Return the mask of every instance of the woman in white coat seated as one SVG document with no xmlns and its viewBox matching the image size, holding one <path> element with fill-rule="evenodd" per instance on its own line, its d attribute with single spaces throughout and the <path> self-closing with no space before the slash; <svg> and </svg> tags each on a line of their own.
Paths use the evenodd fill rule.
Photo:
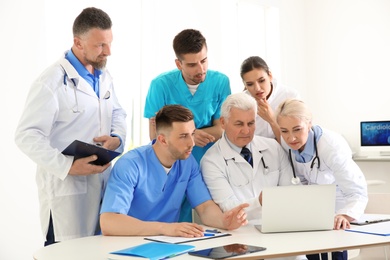
<svg viewBox="0 0 390 260">
<path fill-rule="evenodd" d="M 292 99 L 288 99 L 281 103 L 276 111 L 276 119 L 281 131 L 282 140 L 282 145 L 288 153 L 291 165 L 293 171 L 303 184 L 313 185 L 318 184 L 336 184 L 336 212 L 334 220 L 334 229 L 345 229 L 350 228 L 350 221 L 357 219 L 363 214 L 368 201 L 366 180 L 362 172 L 356 163 L 352 159 L 352 152 L 346 141 L 341 135 L 317 125 L 312 125 L 312 114 L 305 104 L 302 100 Z M 347 259 L 347 251 L 342 252 L 332 252 L 332 259 Z M 318 254 L 307 256 L 309 260 L 314 259 L 320 259 Z M 324 253 L 321 259 L 327 259 L 327 255 Z"/>
</svg>

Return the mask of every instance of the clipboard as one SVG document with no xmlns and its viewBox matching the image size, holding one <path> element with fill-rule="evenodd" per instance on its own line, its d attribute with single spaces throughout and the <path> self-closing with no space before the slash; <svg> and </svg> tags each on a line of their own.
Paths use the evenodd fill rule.
<svg viewBox="0 0 390 260">
<path fill-rule="evenodd" d="M 169 243 L 174 244 L 181 244 L 181 243 L 197 241 L 201 240 L 210 239 L 227 236 L 231 236 L 231 234 L 229 233 L 215 233 L 211 236 L 208 236 L 206 235 L 202 237 L 197 237 L 191 238 L 181 237 L 161 236 L 151 236 L 143 238 L 146 240 L 157 242 Z"/>
<path fill-rule="evenodd" d="M 90 163 L 92 164 L 101 166 L 106 164 L 110 162 L 115 158 L 120 155 L 120 153 L 115 151 L 109 150 L 97 145 L 87 143 L 77 140 L 75 140 L 67 147 L 61 152 L 65 155 L 67 155 L 74 156 L 74 160 L 75 160 L 93 155 L 97 155 L 98 159 Z"/>
<path fill-rule="evenodd" d="M 383 222 L 390 221 L 390 215 L 382 214 L 363 214 L 360 219 L 349 222 L 354 225 L 366 225 L 378 223 Z"/>
</svg>

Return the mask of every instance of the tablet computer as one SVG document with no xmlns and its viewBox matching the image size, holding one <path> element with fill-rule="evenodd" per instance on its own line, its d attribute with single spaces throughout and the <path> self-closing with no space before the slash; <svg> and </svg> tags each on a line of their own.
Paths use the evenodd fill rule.
<svg viewBox="0 0 390 260">
<path fill-rule="evenodd" d="M 230 244 L 222 246 L 199 250 L 189 252 L 190 255 L 214 259 L 223 259 L 240 255 L 248 254 L 252 253 L 266 250 L 266 247 L 254 246 L 243 244 L 236 243 L 234 244 Z"/>
</svg>

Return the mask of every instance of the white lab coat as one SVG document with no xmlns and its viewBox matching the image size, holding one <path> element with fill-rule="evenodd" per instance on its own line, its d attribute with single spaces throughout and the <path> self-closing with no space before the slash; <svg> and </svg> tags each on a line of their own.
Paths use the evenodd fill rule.
<svg viewBox="0 0 390 260">
<path fill-rule="evenodd" d="M 295 171 L 303 184 L 336 184 L 336 214 L 345 214 L 353 218 L 357 219 L 363 214 L 368 201 L 367 186 L 364 175 L 357 164 L 352 160 L 352 152 L 348 144 L 342 136 L 327 129 L 323 129 L 323 133 L 317 144 L 318 156 L 320 159 L 320 168 L 318 169 L 316 163 L 311 170 L 311 162 L 301 163 L 297 162 L 292 152 L 292 159 L 294 163 Z M 289 147 L 282 139 L 282 145 L 287 152 Z"/>
<path fill-rule="evenodd" d="M 100 77 L 100 99 L 95 93 L 90 85 L 81 77 L 70 63 L 63 56 L 60 60 L 45 70 L 33 84 L 28 95 L 23 113 L 16 130 L 15 139 L 17 146 L 37 164 L 36 179 L 40 204 L 40 215 L 43 235 L 46 236 L 51 211 L 53 220 L 55 239 L 59 241 L 80 237 L 94 235 L 98 220 L 101 198 L 104 187 L 104 183 L 110 171 L 110 166 L 104 173 L 85 176 L 70 176 L 68 173 L 73 161 L 73 157 L 64 155 L 60 152 L 76 139 L 89 143 L 93 143 L 93 138 L 98 136 L 115 134 L 122 139 L 122 145 L 116 150 L 122 153 L 126 135 L 126 113 L 119 104 L 113 88 L 112 79 L 108 72 L 104 71 Z M 65 71 L 67 75 L 64 79 Z"/>
<path fill-rule="evenodd" d="M 237 151 L 233 150 L 227 141 L 225 134 L 211 147 L 208 150 L 202 158 L 200 165 L 203 176 L 214 201 L 220 206 L 223 211 L 229 210 L 242 203 L 249 203 L 250 205 L 246 210 L 247 218 L 251 224 L 257 224 L 261 223 L 261 206 L 258 199 L 263 187 L 283 185 L 291 185 L 292 171 L 286 153 L 279 144 L 273 139 L 255 135 L 250 144 L 253 160 L 253 169 L 250 165 Z M 264 157 L 264 162 L 269 171 L 265 171 L 261 158 Z"/>
</svg>

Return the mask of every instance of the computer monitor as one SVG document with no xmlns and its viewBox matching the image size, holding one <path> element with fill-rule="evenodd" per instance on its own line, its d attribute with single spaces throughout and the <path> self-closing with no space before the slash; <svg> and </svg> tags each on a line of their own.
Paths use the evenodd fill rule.
<svg viewBox="0 0 390 260">
<path fill-rule="evenodd" d="M 361 147 L 364 148 L 369 147 L 376 148 L 376 150 L 380 150 L 380 155 L 390 155 L 390 120 L 388 121 L 364 121 L 360 122 L 360 139 Z"/>
</svg>

